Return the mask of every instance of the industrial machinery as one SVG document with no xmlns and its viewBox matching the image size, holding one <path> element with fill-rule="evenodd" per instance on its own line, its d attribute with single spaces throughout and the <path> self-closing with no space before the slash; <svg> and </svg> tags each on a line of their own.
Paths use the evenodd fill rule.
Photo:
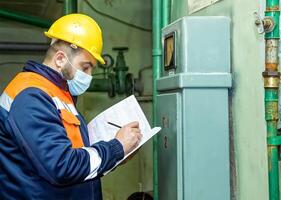
<svg viewBox="0 0 281 200">
<path fill-rule="evenodd" d="M 164 200 L 230 200 L 230 175 L 229 152 L 229 119 L 228 90 L 231 86 L 230 61 L 230 19 L 226 17 L 184 17 L 162 29 L 162 52 L 163 62 L 160 77 L 157 81 L 157 92 L 156 105 L 157 125 L 162 127 L 162 131 L 158 135 L 158 181 L 159 199 Z"/>
<path fill-rule="evenodd" d="M 143 89 L 139 79 L 134 79 L 133 74 L 127 72 L 129 68 L 126 65 L 124 54 L 125 51 L 129 51 L 127 47 L 114 47 L 113 50 L 118 52 L 116 60 L 115 68 L 114 65 L 114 59 L 108 54 L 104 54 L 103 57 L 106 63 L 104 65 L 100 64 L 97 66 L 103 69 L 103 78 L 98 78 L 94 77 L 92 83 L 87 91 L 92 92 L 92 91 L 103 92 L 108 92 L 108 97 L 113 97 L 117 94 L 125 94 L 128 96 L 136 92 L 141 93 Z"/>
</svg>

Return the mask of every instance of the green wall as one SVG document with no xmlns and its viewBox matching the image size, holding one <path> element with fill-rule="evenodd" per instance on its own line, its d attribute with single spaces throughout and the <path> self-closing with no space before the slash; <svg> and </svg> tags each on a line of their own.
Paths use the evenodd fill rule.
<svg viewBox="0 0 281 200">
<path fill-rule="evenodd" d="M 230 94 L 231 99 L 230 103 L 232 119 L 231 123 L 232 179 L 231 181 L 233 186 L 232 198 L 240 200 L 266 200 L 268 197 L 266 143 L 266 130 L 264 117 L 263 88 L 263 83 L 262 72 L 264 69 L 264 44 L 263 35 L 258 34 L 254 24 L 253 12 L 258 11 L 263 12 L 265 1 L 247 0 L 249 1 L 237 0 L 222 0 L 217 3 L 190 15 L 215 16 L 220 15 L 225 16 L 229 16 L 232 20 L 231 24 L 232 28 L 231 33 L 231 61 L 233 80 L 233 88 Z M 188 14 L 188 6 L 186 0 L 180 0 L 176 1 L 172 1 L 171 15 L 172 21 Z M 233 156 L 235 153 L 235 159 Z"/>
</svg>

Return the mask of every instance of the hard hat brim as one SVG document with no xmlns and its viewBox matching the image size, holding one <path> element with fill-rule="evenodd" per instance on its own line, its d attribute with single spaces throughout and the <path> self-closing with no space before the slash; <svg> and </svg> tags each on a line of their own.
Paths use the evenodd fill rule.
<svg viewBox="0 0 281 200">
<path fill-rule="evenodd" d="M 102 64 L 104 65 L 105 63 L 104 58 L 103 60 L 102 56 L 99 55 L 94 53 L 89 52 L 90 54 Z"/>
</svg>

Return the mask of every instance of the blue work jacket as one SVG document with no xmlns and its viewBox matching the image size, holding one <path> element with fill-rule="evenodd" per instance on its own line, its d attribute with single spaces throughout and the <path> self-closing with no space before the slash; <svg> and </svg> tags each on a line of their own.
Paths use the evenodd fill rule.
<svg viewBox="0 0 281 200">
<path fill-rule="evenodd" d="M 97 171 L 97 175 L 92 179 L 85 181 L 85 178 L 90 174 L 91 161 L 89 152 L 82 148 L 73 148 L 64 128 L 59 111 L 49 95 L 37 88 L 33 87 L 22 90 L 12 101 L 8 98 L 0 98 L 0 199 L 28 199 L 69 200 L 67 199 L 96 200 L 102 199 L 100 178 L 104 172 L 110 169 L 120 160 L 124 157 L 124 152 L 121 144 L 118 140 L 114 139 L 108 142 L 101 141 L 91 146 L 97 151 L 101 159 L 101 163 Z M 37 63 L 33 61 L 28 61 L 23 69 L 23 73 L 28 72 L 32 72 L 44 77 L 63 90 L 68 91 L 67 82 L 63 79 L 59 73 L 45 65 Z M 90 147 L 87 127 L 85 121 L 82 116 L 78 113 L 77 117 L 80 122 L 80 132 L 85 147 Z"/>
</svg>

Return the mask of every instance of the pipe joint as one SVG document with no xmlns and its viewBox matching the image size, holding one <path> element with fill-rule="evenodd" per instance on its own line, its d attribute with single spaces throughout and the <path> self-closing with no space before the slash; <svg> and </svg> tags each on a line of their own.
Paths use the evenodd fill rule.
<svg viewBox="0 0 281 200">
<path fill-rule="evenodd" d="M 161 49 L 153 49 L 152 52 L 152 56 L 161 56 L 162 54 L 162 53 Z"/>
<path fill-rule="evenodd" d="M 262 74 L 264 78 L 264 87 L 267 88 L 279 88 L 280 76 L 280 72 L 274 71 L 264 71 Z"/>
<path fill-rule="evenodd" d="M 264 87 L 267 88 L 279 88 L 279 86 L 280 78 L 278 77 L 268 77 L 264 78 Z"/>
</svg>

